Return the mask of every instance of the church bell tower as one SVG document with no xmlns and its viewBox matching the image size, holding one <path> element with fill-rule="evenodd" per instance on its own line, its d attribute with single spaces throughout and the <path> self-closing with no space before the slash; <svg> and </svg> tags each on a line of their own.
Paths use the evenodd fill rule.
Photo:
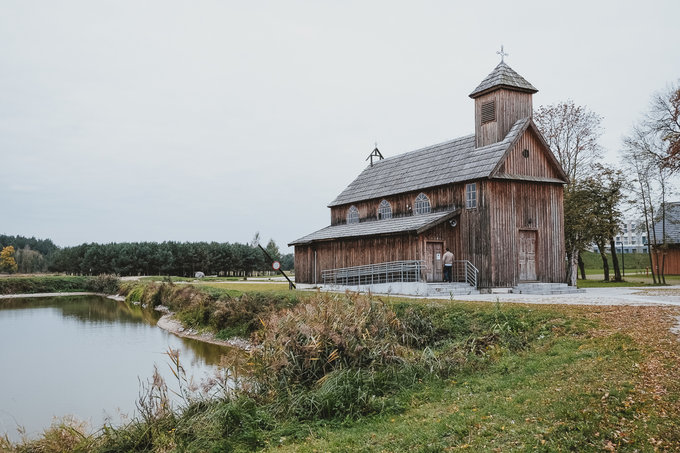
<svg viewBox="0 0 680 453">
<path fill-rule="evenodd" d="M 538 90 L 506 64 L 503 59 L 496 67 L 479 85 L 469 96 L 475 100 L 475 144 L 477 148 L 502 141 L 517 120 L 533 116 L 532 97 Z M 501 50 L 501 58 L 505 55 Z"/>
</svg>

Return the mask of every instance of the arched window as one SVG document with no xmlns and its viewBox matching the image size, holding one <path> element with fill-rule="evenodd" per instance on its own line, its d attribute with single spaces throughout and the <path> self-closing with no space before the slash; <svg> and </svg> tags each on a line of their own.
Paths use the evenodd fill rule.
<svg viewBox="0 0 680 453">
<path fill-rule="evenodd" d="M 421 193 L 415 198 L 414 209 L 415 214 L 426 214 L 431 212 L 431 207 L 429 199 L 424 193 Z"/>
<path fill-rule="evenodd" d="M 357 207 L 353 205 L 348 209 L 346 223 L 349 224 L 359 223 L 359 212 Z"/>
<path fill-rule="evenodd" d="M 379 205 L 378 210 L 378 215 L 377 213 L 378 220 L 389 219 L 392 217 L 392 211 L 390 203 L 386 200 L 382 200 Z"/>
</svg>

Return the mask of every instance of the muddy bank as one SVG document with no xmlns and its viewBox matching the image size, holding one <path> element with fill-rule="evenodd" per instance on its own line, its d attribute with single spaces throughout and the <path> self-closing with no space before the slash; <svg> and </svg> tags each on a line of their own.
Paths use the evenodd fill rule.
<svg viewBox="0 0 680 453">
<path fill-rule="evenodd" d="M 200 333 L 193 329 L 188 329 L 184 327 L 180 321 L 174 318 L 174 313 L 168 311 L 166 307 L 161 306 L 156 308 L 156 310 L 164 313 L 157 323 L 157 326 L 173 334 L 183 338 L 187 338 L 217 345 L 241 349 L 249 352 L 252 348 L 252 344 L 246 340 L 238 338 L 234 338 L 227 340 L 223 340 L 217 339 L 213 333 L 208 332 Z"/>
</svg>

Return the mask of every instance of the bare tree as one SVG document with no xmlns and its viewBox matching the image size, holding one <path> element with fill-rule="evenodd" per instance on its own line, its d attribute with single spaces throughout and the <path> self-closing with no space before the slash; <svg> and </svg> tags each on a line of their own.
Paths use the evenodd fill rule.
<svg viewBox="0 0 680 453">
<path fill-rule="evenodd" d="M 647 115 L 644 123 L 647 128 L 658 136 L 663 143 L 663 154 L 661 158 L 663 166 L 674 172 L 680 171 L 680 86 L 676 86 L 670 88 L 663 92 L 655 94 L 652 99 L 650 111 Z"/>
<path fill-rule="evenodd" d="M 592 234 L 587 229 L 592 222 L 584 216 L 589 215 L 588 198 L 581 190 L 572 190 L 573 186 L 579 184 L 581 180 L 591 173 L 595 165 L 601 157 L 602 151 L 597 141 L 602 133 L 601 122 L 603 118 L 584 106 L 577 106 L 571 99 L 557 104 L 539 107 L 534 115 L 534 120 L 558 160 L 569 178 L 569 182 L 565 190 L 565 243 L 569 265 L 567 271 L 567 280 L 571 286 L 575 286 L 580 252 L 592 241 Z"/>
<path fill-rule="evenodd" d="M 601 123 L 602 117 L 591 111 L 586 106 L 577 106 L 571 99 L 557 104 L 539 107 L 534 115 L 534 119 L 551 149 L 559 161 L 572 183 L 578 181 L 590 173 L 592 167 L 602 157 L 602 150 L 597 141 L 602 133 Z"/>
<path fill-rule="evenodd" d="M 672 171 L 665 163 L 667 158 L 663 136 L 647 121 L 643 121 L 635 127 L 630 135 L 624 138 L 624 147 L 623 154 L 625 166 L 630 169 L 635 177 L 631 189 L 633 193 L 632 203 L 643 212 L 648 241 L 648 253 L 654 283 L 665 283 L 665 259 L 668 246 L 666 232 L 666 201 L 669 191 L 669 178 Z M 661 232 L 653 227 L 657 221 L 661 226 Z"/>
</svg>

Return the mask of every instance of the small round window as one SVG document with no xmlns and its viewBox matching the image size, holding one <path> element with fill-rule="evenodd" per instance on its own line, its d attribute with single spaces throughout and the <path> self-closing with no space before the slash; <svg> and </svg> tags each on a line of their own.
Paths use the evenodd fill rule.
<svg viewBox="0 0 680 453">
<path fill-rule="evenodd" d="M 522 151 L 522 155 L 524 158 L 528 158 L 529 156 L 529 150 L 527 149 L 525 149 Z"/>
</svg>

